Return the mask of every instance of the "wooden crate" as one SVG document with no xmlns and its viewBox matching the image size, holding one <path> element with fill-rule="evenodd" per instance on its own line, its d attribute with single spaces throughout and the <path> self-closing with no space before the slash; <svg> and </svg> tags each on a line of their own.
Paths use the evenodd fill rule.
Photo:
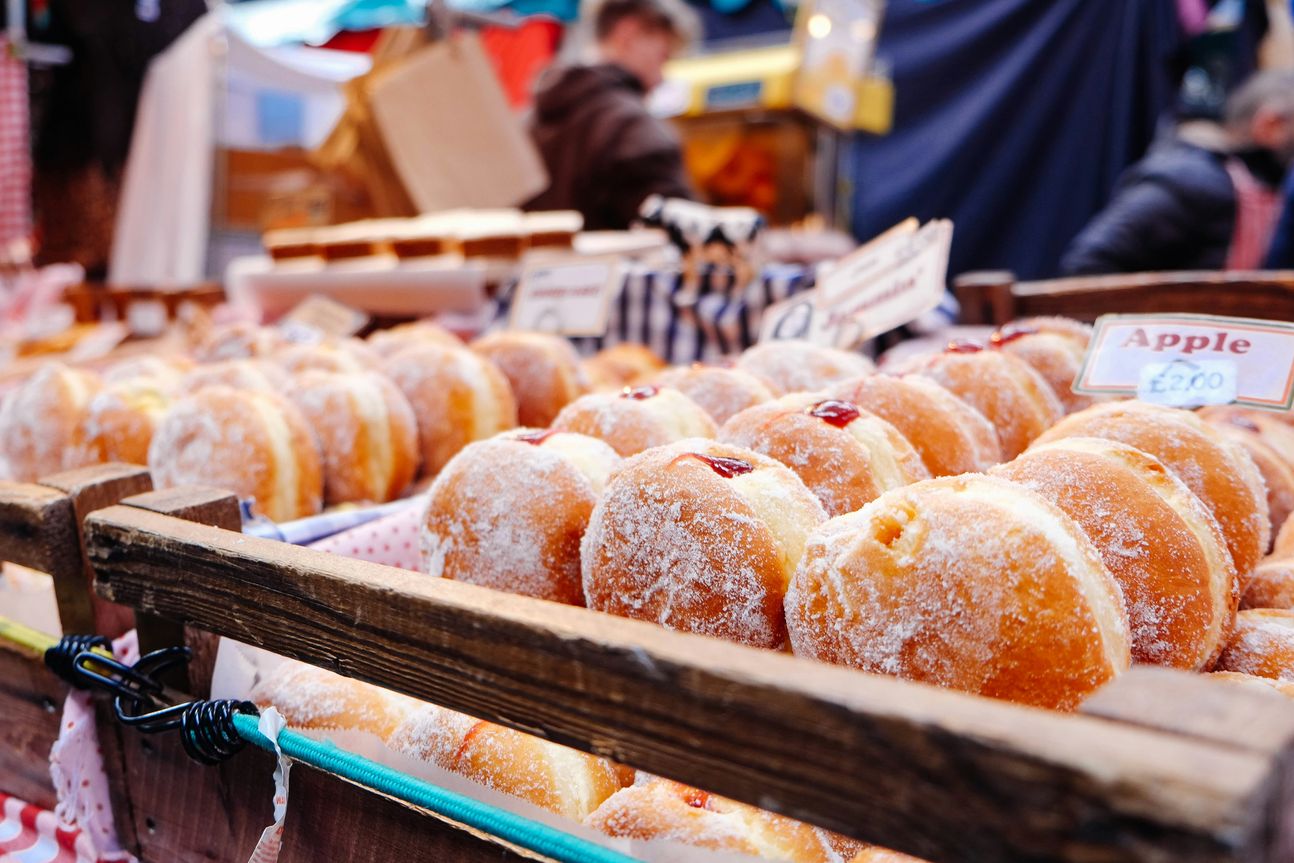
<svg viewBox="0 0 1294 863">
<path fill-rule="evenodd" d="M 267 541 L 163 514 L 185 510 L 185 492 L 170 492 L 163 507 L 155 496 L 96 511 L 86 519 L 86 546 L 100 596 L 190 627 L 226 636 L 871 841 L 938 861 L 1282 861 L 1294 859 L 1293 704 L 1272 694 L 1222 687 L 1202 676 L 1149 668 L 1133 669 L 1090 699 L 1078 715 L 1048 712 L 884 678 L 563 606 Z M 178 804 L 176 790 L 202 780 L 202 768 L 154 781 L 129 772 L 127 783 L 136 805 L 146 791 L 158 831 L 190 836 L 222 811 L 235 827 L 246 805 L 267 805 L 268 793 L 251 793 L 222 774 L 269 774 L 263 757 L 244 754 L 219 770 L 217 801 Z M 375 832 L 372 849 L 316 847 L 317 859 L 380 860 L 415 851 L 421 859 L 476 860 L 481 848 L 437 855 L 432 820 L 413 816 Z M 328 830 L 309 807 L 315 804 L 350 826 L 365 827 L 372 797 L 323 775 L 317 799 L 299 805 L 295 781 L 289 836 Z M 174 857 L 159 857 L 140 836 L 147 859 L 201 859 L 190 847 L 168 846 Z"/>
<path fill-rule="evenodd" d="M 1209 271 L 1124 274 L 1018 282 L 1009 271 L 965 273 L 954 280 L 954 291 L 961 307 L 960 324 L 999 326 L 1022 316 L 1059 315 L 1090 321 L 1106 313 L 1201 313 L 1287 321 L 1294 320 L 1294 271 L 1230 272 Z"/>
</svg>

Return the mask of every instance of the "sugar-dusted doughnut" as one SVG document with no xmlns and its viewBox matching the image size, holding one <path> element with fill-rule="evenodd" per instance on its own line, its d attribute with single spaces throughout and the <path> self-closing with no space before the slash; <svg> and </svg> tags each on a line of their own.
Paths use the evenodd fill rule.
<svg viewBox="0 0 1294 863">
<path fill-rule="evenodd" d="M 185 375 L 194 368 L 194 362 L 187 357 L 176 354 L 163 355 L 145 354 L 116 362 L 103 371 L 102 377 L 104 384 L 111 384 L 137 377 L 149 377 L 173 389 L 177 388 Z"/>
<path fill-rule="evenodd" d="M 757 344 L 744 351 L 736 360 L 736 367 L 769 383 L 777 396 L 795 392 L 820 390 L 833 383 L 873 372 L 875 365 L 863 355 L 798 341 L 776 341 Z"/>
<path fill-rule="evenodd" d="M 982 472 L 1001 461 L 1001 447 L 994 427 L 981 413 L 931 380 L 918 375 L 898 376 L 875 374 L 851 379 L 832 385 L 825 390 L 826 395 L 859 405 L 895 426 L 917 450 L 933 477 L 971 472 Z"/>
<path fill-rule="evenodd" d="M 430 344 L 404 350 L 386 360 L 381 370 L 398 386 L 412 406 L 417 422 L 423 475 L 433 476 L 460 450 L 470 442 L 487 438 L 517 425 L 517 406 L 507 380 L 493 364 L 465 348 Z"/>
<path fill-rule="evenodd" d="M 1129 619 L 1133 661 L 1197 670 L 1209 667 L 1227 641 L 1239 598 L 1239 580 L 1220 527 L 1204 504 L 1158 459 L 1126 444 L 1099 438 L 1066 438 L 1031 448 L 1015 460 L 994 469 L 992 474 L 1028 487 L 1061 509 L 1084 529 L 1121 588 Z"/>
<path fill-rule="evenodd" d="M 1261 562 L 1254 570 L 1243 587 L 1240 608 L 1263 608 L 1294 609 L 1294 558 L 1271 557 Z"/>
<path fill-rule="evenodd" d="M 278 366 L 266 360 L 250 359 L 235 359 L 200 365 L 189 372 L 181 379 L 179 390 L 183 393 L 193 393 L 209 386 L 226 386 L 234 389 L 277 393 L 287 389 L 290 379 L 288 373 Z"/>
<path fill-rule="evenodd" d="M 511 386 L 517 400 L 518 421 L 523 426 L 541 428 L 549 426 L 562 408 L 589 390 L 589 384 L 581 368 L 578 355 L 566 339 L 548 334 L 515 332 L 499 332 L 472 341 L 471 348 L 497 366 Z"/>
<path fill-rule="evenodd" d="M 345 373 L 358 373 L 377 368 L 381 363 L 382 357 L 364 342 L 358 339 L 336 339 L 313 344 L 294 344 L 276 351 L 269 359 L 289 373 L 294 374 L 310 370 Z"/>
<path fill-rule="evenodd" d="M 435 764 L 444 769 L 452 771 L 467 735 L 482 720 L 430 703 L 420 703 L 404 714 L 387 739 L 387 743 L 393 750 L 425 762 Z"/>
<path fill-rule="evenodd" d="M 1294 682 L 1294 610 L 1278 609 L 1249 609 L 1238 612 L 1234 631 L 1229 643 L 1215 666 L 1214 671 L 1231 671 L 1280 680 Z"/>
<path fill-rule="evenodd" d="M 799 560 L 807 534 L 826 518 L 821 504 L 790 469 L 759 453 L 709 440 L 694 439 L 652 449 L 626 461 L 612 476 L 593 513 L 580 550 L 584 591 L 589 608 L 658 623 L 672 629 L 707 634 L 760 647 L 783 648 L 786 638 L 782 599 L 786 585 Z"/>
<path fill-rule="evenodd" d="M 1294 510 L 1294 428 L 1278 420 L 1261 413 L 1232 406 L 1215 406 L 1201 409 L 1197 414 L 1221 433 L 1246 449 L 1258 468 L 1266 484 L 1269 514 L 1273 537 Z"/>
<path fill-rule="evenodd" d="M 291 727 L 316 730 L 340 730 L 345 729 L 367 731 L 385 740 L 420 703 L 412 699 L 302 662 L 286 660 L 257 682 L 250 694 L 250 699 L 260 707 L 274 706 Z"/>
<path fill-rule="evenodd" d="M 44 363 L 26 380 L 8 392 L 0 403 L 0 462 L 6 463 L 13 479 L 30 482 L 58 472 L 95 463 L 98 457 L 86 444 L 84 422 L 90 403 L 101 387 L 101 381 L 96 374 L 52 362 Z"/>
<path fill-rule="evenodd" d="M 303 414 L 318 443 L 323 462 L 325 504 L 349 502 L 386 502 L 400 496 L 416 476 L 419 463 L 418 430 L 412 407 L 398 387 L 385 376 L 375 372 L 335 373 L 324 371 L 306 371 L 295 376 L 287 394 Z"/>
<path fill-rule="evenodd" d="M 1135 402 L 1104 403 L 1068 416 L 1039 439 L 1043 443 L 1067 437 L 1088 436 L 1117 440 L 1152 454 L 1172 470 L 1209 508 L 1221 526 L 1242 581 L 1248 576 L 1268 546 L 1271 527 L 1267 511 L 1266 492 L 1261 474 L 1246 450 L 1218 434 L 1191 412 Z"/>
<path fill-rule="evenodd" d="M 148 464 L 157 488 L 164 488 L 191 483 L 229 489 L 241 497 L 254 499 L 256 509 L 274 521 L 286 521 L 317 513 L 321 507 L 323 485 L 319 451 L 305 419 L 295 406 L 277 394 L 211 386 L 173 403 L 162 419 L 149 446 Z"/>
<path fill-rule="evenodd" d="M 946 388 L 984 415 L 996 429 L 1004 460 L 1013 458 L 1064 415 L 1063 407 L 1046 381 L 1027 363 L 1011 354 L 987 350 L 979 341 L 954 342 L 944 353 L 916 357 L 901 366 L 897 371 L 925 375 Z"/>
<path fill-rule="evenodd" d="M 83 421 L 82 436 L 95 462 L 121 462 L 138 465 L 146 465 L 149 446 L 158 425 L 175 396 L 176 380 L 144 376 L 136 376 L 108 383 L 90 400 Z"/>
<path fill-rule="evenodd" d="M 279 329 L 246 322 L 215 326 L 194 349 L 194 357 L 200 363 L 270 356 L 290 343 Z"/>
<path fill-rule="evenodd" d="M 1059 509 L 1026 487 L 997 478 L 969 474 L 929 480 L 888 492 L 859 511 L 830 520 L 812 534 L 786 597 L 787 623 L 794 652 L 807 657 L 1036 706 L 1068 709 L 1130 665 L 1128 626 L 1119 586 L 1080 527 Z"/>
<path fill-rule="evenodd" d="M 367 344 L 379 357 L 388 358 L 408 348 L 423 346 L 428 344 L 452 347 L 464 347 L 463 341 L 443 326 L 429 320 L 421 320 L 395 326 L 391 328 L 373 332 L 366 339 Z"/>
<path fill-rule="evenodd" d="M 748 855 L 761 859 L 783 863 L 839 863 L 849 859 L 861 844 L 798 821 L 669 780 L 646 776 L 642 781 L 614 793 L 586 819 L 586 825 L 611 837 L 641 841 L 663 839 L 697 847 Z"/>
<path fill-rule="evenodd" d="M 800 392 L 746 410 L 731 418 L 720 430 L 718 440 L 753 450 L 775 459 L 790 467 L 820 500 L 829 517 L 853 511 L 887 491 L 931 476 L 916 450 L 893 425 L 851 403 Z"/>
<path fill-rule="evenodd" d="M 771 400 L 775 397 L 769 385 L 753 375 L 738 369 L 696 364 L 689 367 L 680 367 L 667 370 L 653 377 L 651 382 L 658 386 L 676 389 L 694 401 L 720 425 L 742 410 Z"/>
<path fill-rule="evenodd" d="M 666 364 L 654 351 L 644 345 L 626 342 L 611 346 L 582 361 L 581 368 L 591 387 L 596 390 L 615 389 L 642 382 L 645 378 L 665 368 Z"/>
<path fill-rule="evenodd" d="M 1088 340 L 1053 331 L 1047 332 L 1025 321 L 1005 326 L 990 335 L 990 346 L 1011 354 L 1026 362 L 1046 380 L 1067 413 L 1082 409 L 1096 402 L 1091 396 L 1073 393 L 1072 386 L 1081 369 Z"/>
<path fill-rule="evenodd" d="M 1085 350 L 1089 344 L 1093 333 L 1093 327 L 1089 324 L 1070 318 L 1059 316 L 1035 316 L 1018 319 L 1008 326 L 1026 329 L 1040 333 L 1066 337 Z"/>
<path fill-rule="evenodd" d="M 1272 691 L 1287 697 L 1294 697 L 1294 682 L 1231 671 L 1217 671 L 1207 675 L 1209 680 L 1258 691 Z"/>
<path fill-rule="evenodd" d="M 864 849 L 851 859 L 848 863 L 927 863 L 922 859 L 884 848 L 873 846 Z"/>
<path fill-rule="evenodd" d="M 520 429 L 468 445 L 447 464 L 431 487 L 422 530 L 422 568 L 431 575 L 466 581 L 500 590 L 576 605 L 584 605 L 580 565 L 580 543 L 595 504 L 620 457 L 603 441 L 577 434 Z"/>
<path fill-rule="evenodd" d="M 713 437 L 718 429 L 708 413 L 677 390 L 652 384 L 624 389 L 615 393 L 590 393 L 575 400 L 561 410 L 551 424 L 554 430 L 583 434 L 603 440 L 622 456 L 630 456 L 649 448 L 692 437 Z"/>
<path fill-rule="evenodd" d="M 1282 524 L 1273 543 L 1273 557 L 1281 557 L 1294 556 L 1294 515 L 1290 515 Z"/>
</svg>

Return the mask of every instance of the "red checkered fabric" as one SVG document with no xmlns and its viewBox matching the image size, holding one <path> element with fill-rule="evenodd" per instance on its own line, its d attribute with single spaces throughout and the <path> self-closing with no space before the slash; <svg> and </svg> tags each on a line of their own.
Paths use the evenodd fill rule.
<svg viewBox="0 0 1294 863">
<path fill-rule="evenodd" d="M 0 863 L 77 863 L 76 845 L 80 832 L 60 825 L 52 812 L 7 795 L 0 794 Z"/>
<path fill-rule="evenodd" d="M 7 38 L 0 34 L 0 252 L 12 241 L 28 239 L 31 234 L 31 167 L 27 72 L 24 63 L 12 56 Z"/>
</svg>

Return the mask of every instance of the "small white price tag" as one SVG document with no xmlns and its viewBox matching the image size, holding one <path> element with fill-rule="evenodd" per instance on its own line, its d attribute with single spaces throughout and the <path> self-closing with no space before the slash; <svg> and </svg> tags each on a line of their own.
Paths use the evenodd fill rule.
<svg viewBox="0 0 1294 863">
<path fill-rule="evenodd" d="M 319 342 L 328 337 L 349 337 L 359 332 L 369 323 L 369 317 L 365 312 L 322 295 L 313 295 L 301 301 L 280 319 L 277 326 L 288 339 L 295 342 L 310 344 Z"/>
<path fill-rule="evenodd" d="M 1187 404 L 1215 404 L 1233 386 L 1231 402 L 1247 407 L 1285 411 L 1294 403 L 1294 323 L 1184 314 L 1180 315 L 1106 315 L 1098 319 L 1084 363 L 1072 389 L 1082 394 L 1135 396 L 1148 400 L 1191 397 Z M 1218 360 L 1230 365 L 1231 371 L 1212 365 L 1205 379 L 1171 380 L 1182 368 L 1182 360 L 1202 368 Z M 1210 390 L 1209 401 L 1193 400 L 1204 395 Z M 1159 367 L 1159 373 L 1145 372 L 1146 367 Z M 1159 392 L 1146 380 L 1158 381 Z"/>
<path fill-rule="evenodd" d="M 166 330 L 168 319 L 166 304 L 161 300 L 136 300 L 129 303 L 127 307 L 126 323 L 131 334 L 138 337 L 154 337 L 160 335 Z"/>
<path fill-rule="evenodd" d="M 509 329 L 542 332 L 572 336 L 598 336 L 605 335 L 612 296 L 620 288 L 624 273 L 624 263 L 618 258 L 592 258 L 571 256 L 561 260 L 547 259 L 531 263 L 524 269 L 513 295 L 509 319 Z"/>
<path fill-rule="evenodd" d="M 1147 364 L 1141 368 L 1136 397 L 1142 401 L 1171 407 L 1188 408 L 1209 405 L 1230 404 L 1237 399 L 1237 368 L 1234 362 L 1227 360 L 1193 360 L 1179 356 L 1171 361 Z"/>
</svg>

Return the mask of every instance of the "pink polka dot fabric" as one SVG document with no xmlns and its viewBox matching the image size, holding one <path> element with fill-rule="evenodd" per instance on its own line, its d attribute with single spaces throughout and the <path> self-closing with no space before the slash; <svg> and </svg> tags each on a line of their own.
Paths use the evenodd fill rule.
<svg viewBox="0 0 1294 863">
<path fill-rule="evenodd" d="M 372 522 L 351 529 L 311 544 L 310 548 L 353 558 L 415 571 L 419 570 L 419 538 L 423 515 L 423 507 L 413 506 Z"/>
</svg>

